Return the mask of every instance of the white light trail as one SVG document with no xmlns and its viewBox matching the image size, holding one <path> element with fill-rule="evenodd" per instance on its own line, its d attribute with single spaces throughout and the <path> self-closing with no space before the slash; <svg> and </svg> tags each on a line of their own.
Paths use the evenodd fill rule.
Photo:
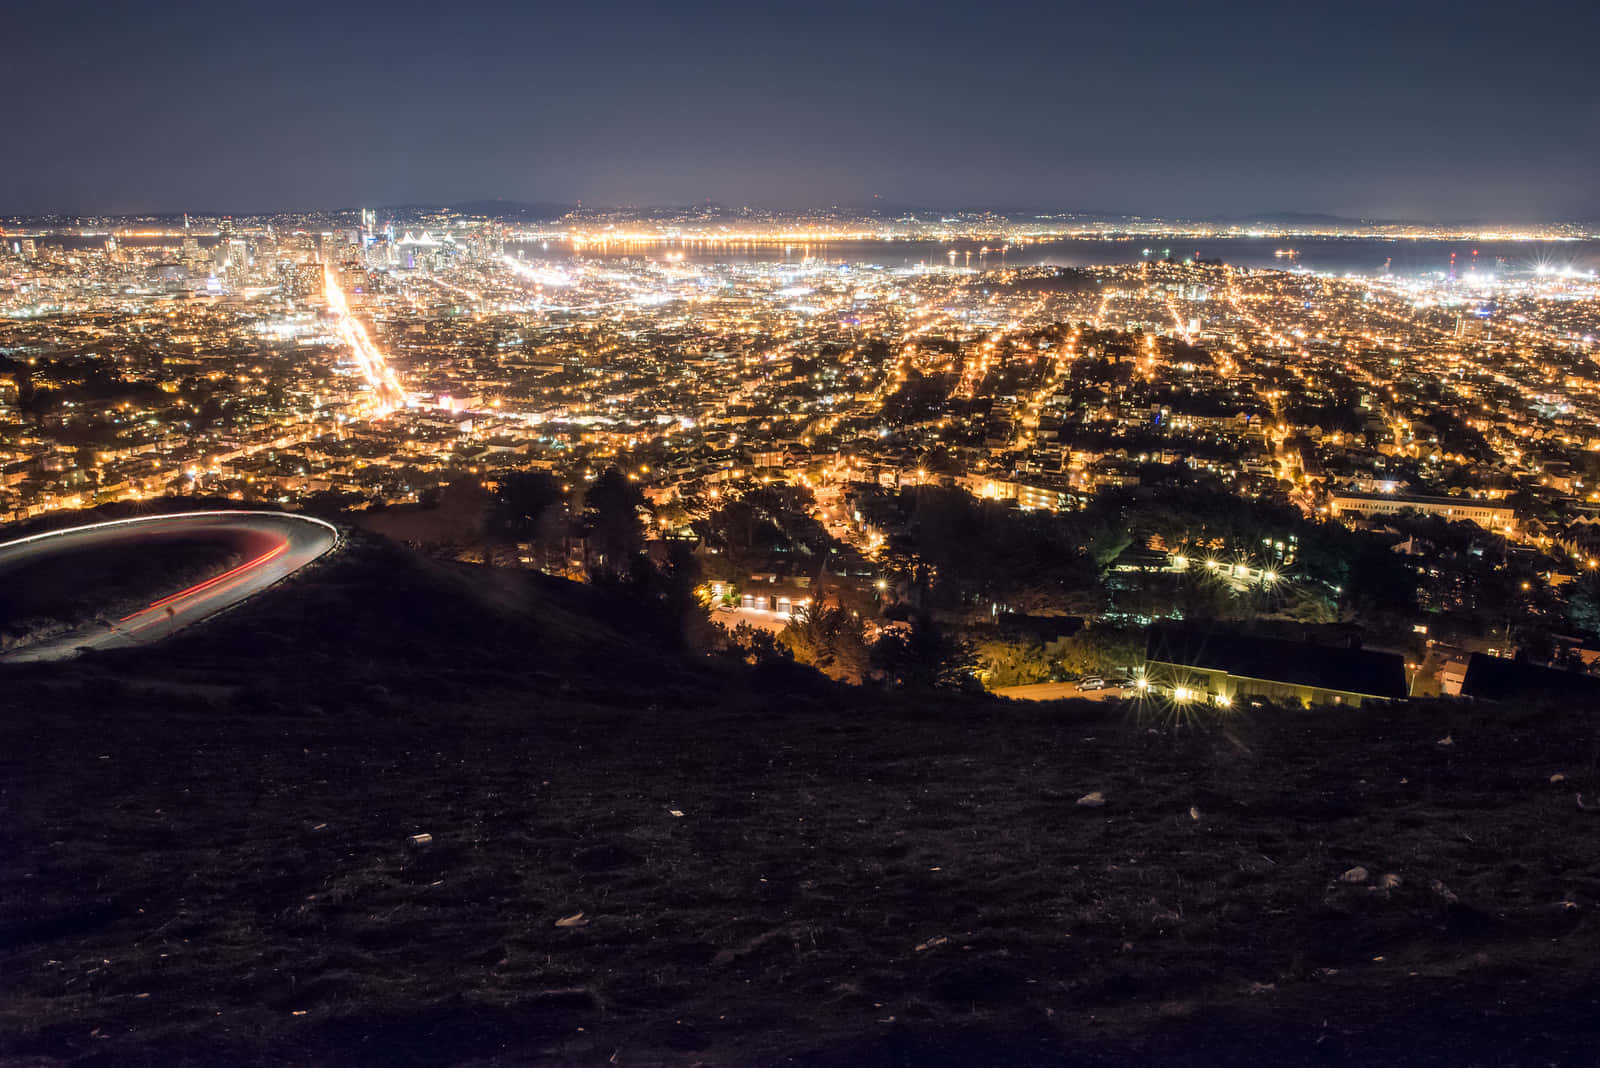
<svg viewBox="0 0 1600 1068">
<path fill-rule="evenodd" d="M 134 524 L 206 517 L 254 517 L 267 516 L 297 520 L 324 526 L 338 538 L 342 537 L 337 526 L 319 518 L 296 513 L 235 509 L 231 510 L 208 510 L 150 515 L 96 522 L 44 532 L 0 543 L 0 550 L 8 550 L 18 546 L 57 537 Z"/>
<path fill-rule="evenodd" d="M 335 279 L 331 264 L 324 264 L 326 300 L 338 318 L 338 332 L 351 352 L 377 398 L 379 417 L 388 414 L 405 403 L 405 394 L 397 377 L 368 335 L 364 326 L 350 311 L 346 297 Z"/>
</svg>

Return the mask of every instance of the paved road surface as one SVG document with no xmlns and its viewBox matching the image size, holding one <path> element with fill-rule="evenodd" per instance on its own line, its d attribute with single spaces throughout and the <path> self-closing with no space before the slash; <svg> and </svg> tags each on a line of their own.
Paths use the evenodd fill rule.
<svg viewBox="0 0 1600 1068">
<path fill-rule="evenodd" d="M 1133 696 L 1135 691 L 1109 688 L 1098 690 L 1080 691 L 1076 682 L 1032 684 L 1000 688 L 992 692 L 1000 696 L 1023 700 L 1046 701 L 1068 699 L 1079 699 L 1105 701 L 1117 701 Z"/>
<path fill-rule="evenodd" d="M 337 528 L 319 519 L 278 512 L 216 511 L 144 517 L 98 523 L 41 534 L 0 544 L 0 583 L 7 569 L 48 555 L 116 545 L 135 547 L 152 539 L 175 535 L 233 539 L 246 547 L 246 560 L 233 569 L 182 590 L 173 590 L 111 625 L 96 623 L 13 651 L 0 659 L 15 661 L 60 659 L 74 655 L 81 648 L 110 648 L 154 642 L 244 600 L 265 589 L 334 548 L 339 537 Z"/>
</svg>

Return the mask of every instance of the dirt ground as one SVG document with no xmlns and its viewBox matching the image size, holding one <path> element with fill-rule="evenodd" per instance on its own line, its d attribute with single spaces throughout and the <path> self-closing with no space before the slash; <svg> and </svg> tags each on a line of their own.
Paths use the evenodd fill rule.
<svg viewBox="0 0 1600 1068">
<path fill-rule="evenodd" d="M 0 672 L 0 1056 L 18 1064 L 517 1064 L 1593 1063 L 1600 1039 L 1600 794 L 1594 710 L 1448 706 L 1281 713 L 1203 727 L 1103 704 L 886 696 L 619 651 L 600 626 L 569 645 L 506 621 L 477 633 L 449 599 L 469 584 L 435 576 L 433 611 L 402 621 L 376 590 L 334 565 L 163 658 Z M 394 654 L 334 647 L 371 612 L 387 613 Z M 320 612 L 307 634 L 283 635 L 295 598 Z M 244 632 L 269 635 L 251 660 L 218 652 Z"/>
</svg>

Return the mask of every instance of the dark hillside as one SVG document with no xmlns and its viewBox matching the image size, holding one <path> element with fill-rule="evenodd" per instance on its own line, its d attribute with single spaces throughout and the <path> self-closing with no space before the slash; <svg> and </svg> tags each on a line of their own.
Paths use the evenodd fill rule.
<svg viewBox="0 0 1600 1068">
<path fill-rule="evenodd" d="M 149 540 L 135 552 L 120 546 L 47 557 L 8 570 L 0 584 L 0 651 L 52 630 L 66 630 L 96 619 L 114 621 L 149 604 L 154 598 L 224 572 L 242 562 L 241 547 L 214 540 L 169 537 Z"/>
<path fill-rule="evenodd" d="M 244 694 L 265 693 L 303 711 L 328 710 L 328 686 L 342 693 L 364 684 L 381 704 L 419 696 L 452 698 L 481 687 L 569 689 L 584 679 L 601 678 L 607 691 L 629 692 L 647 676 L 658 683 L 686 674 L 701 675 L 710 667 L 690 664 L 663 647 L 640 621 L 640 607 L 625 596 L 531 572 L 436 562 L 379 537 L 352 530 L 342 551 L 291 578 L 268 595 L 181 634 L 155 651 L 138 649 L 99 653 L 94 662 L 99 671 L 118 676 L 158 675 L 239 687 Z"/>
<path fill-rule="evenodd" d="M 1221 730 L 1174 726 L 1109 705 L 1028 706 L 991 699 L 895 697 L 693 661 L 631 631 L 628 603 L 590 587 L 429 562 L 377 539 L 359 539 L 344 553 L 164 648 L 0 673 L 0 1056 L 22 1064 L 873 1063 L 1581 1063 L 1600 1043 L 1600 826 L 1594 709 L 1440 705 L 1241 717 Z"/>
</svg>

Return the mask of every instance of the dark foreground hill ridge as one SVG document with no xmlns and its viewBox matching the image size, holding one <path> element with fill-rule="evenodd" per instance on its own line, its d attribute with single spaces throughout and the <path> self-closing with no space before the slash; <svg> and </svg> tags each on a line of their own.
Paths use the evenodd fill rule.
<svg viewBox="0 0 1600 1068">
<path fill-rule="evenodd" d="M 1587 1063 L 1600 1045 L 1600 873 L 1596 709 L 1443 704 L 1266 714 L 1197 727 L 1102 704 L 1029 705 L 995 699 L 848 690 L 801 669 L 760 672 L 686 656 L 636 622 L 625 599 L 539 576 L 437 563 L 361 535 L 343 551 L 251 603 L 160 647 L 0 673 L 0 1057 L 18 1064 L 522 1064 Z"/>
</svg>

